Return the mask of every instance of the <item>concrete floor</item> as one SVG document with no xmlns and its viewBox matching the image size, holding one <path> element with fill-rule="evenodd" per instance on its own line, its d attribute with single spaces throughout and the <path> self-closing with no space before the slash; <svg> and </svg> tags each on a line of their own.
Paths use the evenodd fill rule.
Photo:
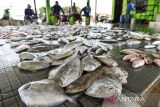
<svg viewBox="0 0 160 107">
<path fill-rule="evenodd" d="M 28 72 L 21 70 L 17 67 L 19 60 L 18 54 L 17 54 L 13 51 L 15 50 L 10 48 L 9 44 L 6 44 L 5 43 L 5 40 L 0 39 L 0 43 L 4 43 L 5 45 L 1 46 L 0 47 L 0 107 L 26 107 L 24 103 L 21 100 L 18 93 L 18 88 L 22 85 L 29 82 L 43 79 L 47 78 L 49 72 L 52 68 L 47 69 L 36 72 Z M 84 107 L 97 107 L 97 104 L 102 101 L 99 99 L 92 98 L 87 96 L 83 96 L 80 98 L 80 102 L 83 103 Z M 58 107 L 76 107 L 71 103 L 67 102 L 59 106 L 55 106 Z"/>
</svg>

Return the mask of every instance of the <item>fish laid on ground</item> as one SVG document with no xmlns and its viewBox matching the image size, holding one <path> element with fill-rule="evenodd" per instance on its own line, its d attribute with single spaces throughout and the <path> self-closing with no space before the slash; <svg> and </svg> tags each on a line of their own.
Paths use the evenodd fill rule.
<svg viewBox="0 0 160 107">
<path fill-rule="evenodd" d="M 135 40 L 127 40 L 126 43 L 128 46 L 137 45 L 141 44 L 141 41 Z"/>
<path fill-rule="evenodd" d="M 17 53 L 18 53 L 26 50 L 30 48 L 30 46 L 28 45 L 21 45 L 19 46 L 15 49 L 16 54 Z"/>
<path fill-rule="evenodd" d="M 149 57 L 144 57 L 145 64 L 152 64 L 153 62 L 153 60 Z"/>
<path fill-rule="evenodd" d="M 107 50 L 112 50 L 113 48 L 114 47 L 110 44 L 103 43 L 99 42 L 96 42 L 96 45 L 100 47 L 104 50 L 109 51 Z"/>
<path fill-rule="evenodd" d="M 60 46 L 55 44 L 55 45 L 50 46 L 42 45 L 34 46 L 29 49 L 28 50 L 28 51 L 33 52 L 40 52 L 47 51 L 61 47 Z"/>
<path fill-rule="evenodd" d="M 83 91 L 88 88 L 91 84 L 99 78 L 103 73 L 104 72 L 103 67 L 99 67 L 101 68 L 98 68 L 94 71 L 81 76 L 81 77 L 69 85 L 66 89 L 66 93 L 77 93 Z"/>
<path fill-rule="evenodd" d="M 160 59 L 160 54 L 155 54 L 157 53 L 151 55 L 157 59 Z"/>
<path fill-rule="evenodd" d="M 48 55 L 52 57 L 53 60 L 57 60 L 68 57 L 74 54 L 75 51 L 73 50 L 66 50 L 68 51 L 64 50 L 57 50 L 59 51 L 56 50 L 54 51 L 52 51 L 48 52 Z"/>
<path fill-rule="evenodd" d="M 96 55 L 102 54 L 104 51 L 102 48 L 98 48 L 95 52 Z"/>
<path fill-rule="evenodd" d="M 160 41 L 155 41 L 151 44 L 154 45 L 160 45 Z"/>
<path fill-rule="evenodd" d="M 18 64 L 18 67 L 24 70 L 33 71 L 35 71 L 48 68 L 50 66 L 48 62 L 36 61 L 28 60 L 30 61 L 23 61 Z"/>
<path fill-rule="evenodd" d="M 83 71 L 83 67 L 81 61 L 81 60 L 77 57 L 70 60 L 71 61 L 66 62 L 62 65 L 57 68 L 58 69 L 53 69 L 51 72 L 50 70 L 49 77 L 47 78 L 55 80 L 57 84 L 61 86 L 61 87 L 65 87 L 69 85 L 76 80 L 82 75 Z"/>
<path fill-rule="evenodd" d="M 62 50 L 63 50 L 67 51 L 72 50 L 82 45 L 84 43 L 82 42 L 74 41 L 76 42 L 71 42 L 65 45 Z"/>
<path fill-rule="evenodd" d="M 145 62 L 143 59 L 138 59 L 140 60 L 137 60 L 132 63 L 132 67 L 134 68 L 138 68 L 142 66 L 144 66 Z"/>
<path fill-rule="evenodd" d="M 143 47 L 146 49 L 151 49 L 156 47 L 156 45 L 147 45 Z"/>
<path fill-rule="evenodd" d="M 127 52 L 127 50 L 129 54 L 131 51 L 131 55 L 133 53 L 134 54 L 135 53 L 140 54 L 144 54 L 146 52 L 136 49 L 131 49 L 133 48 L 129 49 L 123 49 L 121 52 L 125 54 L 127 54 Z M 125 52 L 126 52 L 126 53 L 125 53 Z"/>
<path fill-rule="evenodd" d="M 127 61 L 132 59 L 133 58 L 137 57 L 137 55 L 135 54 L 129 54 L 131 55 L 127 55 L 123 57 L 123 61 Z"/>
<path fill-rule="evenodd" d="M 85 93 L 87 95 L 92 97 L 101 98 L 107 98 L 111 96 L 118 95 L 120 95 L 122 90 L 122 85 L 119 81 L 118 83 L 118 80 L 112 79 L 111 78 L 106 76 L 103 76 L 101 77 L 90 86 L 88 88 Z"/>
<path fill-rule="evenodd" d="M 115 101 L 109 102 L 109 101 L 105 99 L 103 102 L 101 107 L 141 107 L 141 106 L 138 102 L 134 101 L 126 101 L 126 99 L 131 98 L 125 95 L 121 94 L 119 97 L 118 95 L 116 99 L 115 97 Z"/>
<path fill-rule="evenodd" d="M 23 52 L 19 54 L 20 61 L 27 60 L 33 60 L 35 57 L 36 56 L 29 52 Z"/>
<path fill-rule="evenodd" d="M 134 62 L 134 61 L 142 59 L 139 57 L 134 57 L 130 59 L 130 62 Z"/>
<path fill-rule="evenodd" d="M 79 46 L 74 50 L 76 51 L 80 51 L 81 55 L 82 54 L 88 50 L 88 47 L 84 46 Z"/>
<path fill-rule="evenodd" d="M 75 101 L 70 97 L 65 94 L 63 89 L 59 86 L 52 80 L 48 80 L 46 79 L 44 80 L 36 81 L 25 84 L 18 89 L 19 94 L 21 99 L 27 106 L 32 107 L 48 107 L 62 104 L 63 103 L 68 100 L 69 101 L 73 103 L 75 103 Z"/>
<path fill-rule="evenodd" d="M 155 59 L 154 62 L 159 68 L 160 66 L 160 59 Z"/>
<path fill-rule="evenodd" d="M 124 54 L 131 55 L 137 55 L 139 54 L 134 51 L 130 50 L 124 50 L 126 49 L 119 51 Z"/>
<path fill-rule="evenodd" d="M 64 37 L 60 38 L 59 37 L 58 42 L 61 43 L 68 44 L 70 42 Z"/>
<path fill-rule="evenodd" d="M 104 73 L 105 75 L 115 79 L 119 80 L 120 83 L 125 84 L 127 83 L 128 73 L 127 71 L 121 68 L 117 67 L 104 67 Z"/>
<path fill-rule="evenodd" d="M 118 66 L 118 63 L 114 60 L 110 58 L 109 58 L 106 56 L 94 56 L 97 60 L 108 66 Z"/>
<path fill-rule="evenodd" d="M 156 50 L 160 51 L 160 46 L 159 44 L 156 48 Z"/>
<path fill-rule="evenodd" d="M 101 63 L 93 58 L 91 54 L 89 52 L 88 54 L 84 59 L 83 57 L 82 63 L 84 66 L 84 71 L 90 72 L 93 71 L 100 66 L 101 66 Z"/>
<path fill-rule="evenodd" d="M 38 57 L 34 58 L 33 61 L 37 61 L 48 62 L 50 64 L 52 64 L 53 60 L 52 57 L 48 56 L 50 55 L 44 55 L 46 56 Z"/>
</svg>

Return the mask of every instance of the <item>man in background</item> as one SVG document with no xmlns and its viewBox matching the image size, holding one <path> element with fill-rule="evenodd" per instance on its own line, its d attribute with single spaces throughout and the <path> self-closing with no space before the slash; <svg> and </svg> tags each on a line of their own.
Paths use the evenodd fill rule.
<svg viewBox="0 0 160 107">
<path fill-rule="evenodd" d="M 58 1 L 56 1 L 54 6 L 52 8 L 51 6 L 52 14 L 55 15 L 60 15 L 60 12 L 61 10 L 64 15 L 64 12 L 60 5 L 59 5 Z"/>
<path fill-rule="evenodd" d="M 33 22 L 34 14 L 34 12 L 32 8 L 31 10 L 31 6 L 32 5 L 28 4 L 26 9 L 25 10 L 25 18 L 24 16 L 25 21 L 28 20 L 30 20 L 31 24 Z"/>
</svg>

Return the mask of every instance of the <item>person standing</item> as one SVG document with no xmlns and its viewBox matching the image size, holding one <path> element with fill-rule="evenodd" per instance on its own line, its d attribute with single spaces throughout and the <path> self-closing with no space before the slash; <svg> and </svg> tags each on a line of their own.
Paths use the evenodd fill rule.
<svg viewBox="0 0 160 107">
<path fill-rule="evenodd" d="M 80 12 L 80 16 L 82 12 L 84 12 L 84 16 L 89 17 L 91 10 L 90 5 L 89 7 L 89 2 L 87 2 L 87 6 L 83 7 Z"/>
<path fill-rule="evenodd" d="M 31 24 L 33 22 L 34 14 L 34 12 L 32 8 L 31 10 L 31 6 L 32 5 L 28 4 L 26 9 L 25 10 L 25 18 L 24 16 L 25 21 L 28 20 L 30 20 Z"/>
<path fill-rule="evenodd" d="M 131 11 L 134 11 L 135 10 L 133 5 L 130 0 L 129 0 L 127 4 L 126 10 L 126 14 L 125 19 L 126 24 L 130 24 L 131 20 Z"/>
<path fill-rule="evenodd" d="M 54 6 L 52 8 L 51 6 L 52 14 L 55 15 L 60 15 L 60 12 L 61 10 L 64 15 L 64 12 L 60 5 L 59 5 L 58 1 L 56 1 Z"/>
</svg>

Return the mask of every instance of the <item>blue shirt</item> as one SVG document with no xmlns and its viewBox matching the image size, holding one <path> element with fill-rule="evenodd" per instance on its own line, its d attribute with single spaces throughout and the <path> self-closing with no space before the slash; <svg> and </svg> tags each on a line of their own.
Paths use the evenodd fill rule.
<svg viewBox="0 0 160 107">
<path fill-rule="evenodd" d="M 80 11 L 84 11 L 84 16 L 89 16 L 91 8 L 90 10 L 90 7 L 87 6 L 85 7 Z"/>
</svg>

